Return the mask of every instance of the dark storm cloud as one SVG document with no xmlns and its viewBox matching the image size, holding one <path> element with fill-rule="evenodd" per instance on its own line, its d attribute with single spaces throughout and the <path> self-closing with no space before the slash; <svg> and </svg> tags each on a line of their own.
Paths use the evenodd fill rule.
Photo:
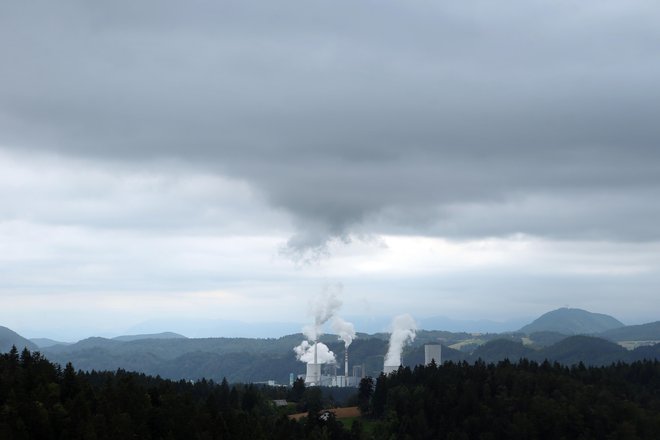
<svg viewBox="0 0 660 440">
<path fill-rule="evenodd" d="M 575 238 L 658 239 L 660 215 L 652 197 L 660 191 L 660 58 L 656 55 L 660 39 L 660 7 L 649 1 L 544 2 L 540 1 L 435 3 L 426 1 L 358 2 L 287 1 L 283 2 L 81 2 L 12 2 L 0 13 L 0 144 L 10 147 L 40 149 L 112 160 L 183 159 L 196 166 L 245 180 L 263 192 L 270 204 L 290 211 L 300 229 L 289 245 L 302 248 L 321 246 L 330 237 L 347 237 L 352 232 L 400 231 L 458 236 L 522 233 Z"/>
</svg>

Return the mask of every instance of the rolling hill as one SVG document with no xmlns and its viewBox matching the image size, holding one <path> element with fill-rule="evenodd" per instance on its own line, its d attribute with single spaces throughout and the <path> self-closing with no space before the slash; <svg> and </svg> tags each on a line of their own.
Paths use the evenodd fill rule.
<svg viewBox="0 0 660 440">
<path fill-rule="evenodd" d="M 55 340 L 48 338 L 30 338 L 30 341 L 37 345 L 40 349 L 43 348 L 50 347 L 56 345 L 70 345 L 73 343 L 69 342 L 64 342 Z"/>
<path fill-rule="evenodd" d="M 639 325 L 634 325 L 608 330 L 601 333 L 598 336 L 617 342 L 624 341 L 660 341 L 660 321 L 655 322 Z"/>
<path fill-rule="evenodd" d="M 187 339 L 187 337 L 177 333 L 171 332 L 161 332 L 163 333 L 148 334 L 126 335 L 119 336 L 112 338 L 113 340 L 125 342 L 140 340 L 151 339 Z"/>
<path fill-rule="evenodd" d="M 0 352 L 7 352 L 11 350 L 12 346 L 16 346 L 19 351 L 26 347 L 31 350 L 36 350 L 38 349 L 37 345 L 10 329 L 2 326 L 0 326 Z"/>
<path fill-rule="evenodd" d="M 624 327 L 624 324 L 611 316 L 603 314 L 595 313 L 580 309 L 562 308 L 545 313 L 541 316 L 529 324 L 521 328 L 520 332 L 527 334 L 538 332 L 555 332 L 568 335 L 583 334 L 596 334 L 617 328 Z"/>
<path fill-rule="evenodd" d="M 541 350 L 537 353 L 536 359 L 540 361 L 546 359 L 568 365 L 572 365 L 581 362 L 587 365 L 606 365 L 618 361 L 629 361 L 632 353 L 615 343 L 600 338 L 581 335 L 576 335 L 564 339 L 555 344 Z"/>
<path fill-rule="evenodd" d="M 524 346 L 521 342 L 504 339 L 497 339 L 477 347 L 471 355 L 472 360 L 480 359 L 487 362 L 496 362 L 506 358 L 512 361 L 516 361 L 522 358 L 529 358 L 535 355 L 535 350 Z"/>
<path fill-rule="evenodd" d="M 290 373 L 299 374 L 305 371 L 305 364 L 296 360 L 293 350 L 304 338 L 301 333 L 275 338 L 188 338 L 176 333 L 126 335 L 111 339 L 98 337 L 92 337 L 67 345 L 43 339 L 41 351 L 50 360 L 63 365 L 71 361 L 76 368 L 84 370 L 115 370 L 119 368 L 174 379 L 212 379 L 218 381 L 225 377 L 232 382 L 256 382 L 274 379 L 280 383 L 288 383 Z M 545 314 L 523 328 L 521 332 L 498 334 L 489 334 L 427 330 L 418 330 L 416 340 L 402 352 L 403 365 L 414 366 L 424 361 L 424 344 L 433 343 L 442 345 L 442 360 L 455 362 L 481 359 L 488 362 L 496 362 L 507 358 L 512 361 L 524 358 L 541 362 L 546 359 L 568 365 L 580 362 L 590 365 L 602 365 L 617 361 L 630 362 L 638 359 L 660 359 L 660 344 L 654 344 L 660 334 L 660 322 L 634 326 L 625 326 L 612 317 L 576 309 L 560 309 Z M 380 373 L 388 345 L 389 333 L 367 334 L 361 332 L 348 350 L 350 367 L 362 365 L 367 375 L 376 376 Z M 6 351 L 14 344 L 19 348 L 38 349 L 34 344 L 7 328 L 0 326 L 0 347 Z M 320 339 L 337 355 L 339 374 L 343 374 L 344 345 L 335 335 L 325 334 Z M 628 351 L 615 342 L 643 341 L 643 344 L 624 344 Z M 572 333 L 592 333 L 588 337 Z M 601 333 L 596 330 L 608 328 Z"/>
</svg>

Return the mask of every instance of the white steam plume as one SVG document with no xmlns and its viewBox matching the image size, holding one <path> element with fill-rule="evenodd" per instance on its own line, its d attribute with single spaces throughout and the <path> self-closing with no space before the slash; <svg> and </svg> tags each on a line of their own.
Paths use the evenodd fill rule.
<svg viewBox="0 0 660 440">
<path fill-rule="evenodd" d="M 301 344 L 293 349 L 296 354 L 297 359 L 306 363 L 314 363 L 314 344 L 311 344 L 307 341 L 303 341 Z M 320 342 L 317 342 L 317 363 L 321 364 L 330 363 L 335 363 L 336 359 L 334 353 L 324 344 Z"/>
<path fill-rule="evenodd" d="M 391 323 L 392 331 L 389 343 L 389 348 L 384 361 L 384 366 L 393 366 L 398 367 L 401 363 L 401 355 L 403 348 L 408 342 L 412 342 L 415 337 L 415 332 L 417 327 L 415 322 L 411 315 L 407 314 L 403 314 L 395 317 Z"/>
<path fill-rule="evenodd" d="M 336 311 L 341 307 L 342 303 L 337 297 L 337 293 L 341 292 L 342 287 L 340 283 L 336 285 L 326 287 L 315 299 L 310 305 L 310 309 L 311 313 L 314 317 L 314 324 L 303 327 L 303 332 L 308 339 L 315 342 L 323 332 L 322 330 L 322 326 L 333 317 Z"/>
<path fill-rule="evenodd" d="M 335 317 L 332 323 L 332 327 L 334 331 L 338 334 L 339 339 L 343 341 L 347 349 L 349 346 L 356 337 L 355 329 L 353 324 L 344 320 L 340 317 Z"/>
</svg>

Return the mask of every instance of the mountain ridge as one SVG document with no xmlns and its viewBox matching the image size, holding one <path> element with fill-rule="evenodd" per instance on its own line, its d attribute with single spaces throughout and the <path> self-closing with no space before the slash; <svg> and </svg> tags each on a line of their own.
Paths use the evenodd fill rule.
<svg viewBox="0 0 660 440">
<path fill-rule="evenodd" d="M 175 379 L 208 379 L 221 380 L 224 376 L 233 382 L 260 381 L 274 379 L 282 383 L 288 383 L 289 373 L 300 374 L 305 372 L 305 365 L 296 359 L 293 348 L 306 339 L 300 332 L 275 338 L 222 337 L 218 338 L 190 338 L 171 332 L 166 333 L 127 335 L 114 338 L 90 337 L 69 345 L 52 345 L 41 350 L 47 358 L 62 365 L 69 362 L 84 370 L 113 370 L 120 368 Z M 415 339 L 402 353 L 403 364 L 412 366 L 423 362 L 424 344 L 442 344 L 442 361 L 474 361 L 478 359 L 494 362 L 507 358 L 511 360 L 522 358 L 541 361 L 546 359 L 568 364 L 582 361 L 586 364 L 604 364 L 617 361 L 625 362 L 647 358 L 660 359 L 660 344 L 653 344 L 654 339 L 660 340 L 660 321 L 641 325 L 617 327 L 589 337 L 549 331 L 496 333 L 475 333 L 434 330 L 419 330 Z M 349 349 L 349 362 L 351 366 L 362 365 L 367 374 L 376 376 L 380 373 L 389 338 L 389 333 L 359 334 Z M 341 371 L 345 347 L 334 334 L 325 334 L 319 339 L 334 352 Z M 618 326 L 620 322 L 608 316 L 575 309 L 558 309 L 562 313 L 578 311 L 579 316 L 586 316 L 589 323 L 594 316 L 601 320 L 605 316 L 606 327 Z M 626 345 L 626 350 L 613 342 L 626 341 L 635 335 L 645 337 L 646 346 Z M 18 348 L 27 341 L 15 332 L 4 328 Z M 543 314 L 539 319 L 556 311 Z"/>
<path fill-rule="evenodd" d="M 526 334 L 530 334 L 536 332 L 556 332 L 568 335 L 583 334 L 595 334 L 626 326 L 622 322 L 609 315 L 591 312 L 582 309 L 565 307 L 550 311 L 545 313 L 530 323 L 522 327 L 519 331 Z"/>
<path fill-rule="evenodd" d="M 25 338 L 12 330 L 4 326 L 0 326 L 0 352 L 6 352 L 10 350 L 14 345 L 20 352 L 23 348 L 27 348 L 31 350 L 37 350 L 38 346 L 29 340 L 30 339 Z"/>
<path fill-rule="evenodd" d="M 174 332 L 163 332 L 159 333 L 145 334 L 121 335 L 111 339 L 118 341 L 127 342 L 139 340 L 152 339 L 189 339 L 185 336 Z"/>
</svg>

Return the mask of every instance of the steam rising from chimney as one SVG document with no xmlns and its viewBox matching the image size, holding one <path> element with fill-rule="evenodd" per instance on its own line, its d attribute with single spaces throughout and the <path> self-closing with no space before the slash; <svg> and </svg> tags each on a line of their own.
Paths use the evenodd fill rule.
<svg viewBox="0 0 660 440">
<path fill-rule="evenodd" d="M 309 339 L 304 341 L 298 346 L 293 348 L 298 360 L 311 364 L 315 364 L 332 363 L 336 362 L 335 355 L 325 344 L 318 342 L 319 336 L 323 334 L 323 325 L 331 319 L 342 304 L 337 295 L 342 289 L 341 283 L 333 286 L 326 286 L 310 305 L 310 311 L 314 318 L 314 324 L 303 327 L 303 333 Z M 350 328 L 344 332 L 350 337 Z M 353 334 L 351 342 L 355 332 L 353 328 Z"/>
<path fill-rule="evenodd" d="M 355 329 L 353 324 L 344 320 L 340 317 L 336 316 L 333 321 L 332 326 L 333 330 L 338 334 L 339 339 L 343 341 L 346 349 L 356 337 Z"/>
<path fill-rule="evenodd" d="M 408 343 L 413 341 L 415 337 L 415 332 L 417 327 L 415 322 L 411 315 L 407 314 L 402 314 L 394 318 L 391 325 L 392 331 L 389 343 L 389 348 L 384 361 L 384 366 L 397 367 L 401 365 L 401 354 L 404 346 Z"/>
<path fill-rule="evenodd" d="M 331 319 L 342 304 L 337 295 L 342 289 L 341 283 L 333 286 L 327 286 L 310 305 L 310 309 L 311 313 L 314 317 L 314 324 L 303 327 L 303 333 L 310 341 L 316 341 L 322 333 L 322 326 Z"/>
</svg>

